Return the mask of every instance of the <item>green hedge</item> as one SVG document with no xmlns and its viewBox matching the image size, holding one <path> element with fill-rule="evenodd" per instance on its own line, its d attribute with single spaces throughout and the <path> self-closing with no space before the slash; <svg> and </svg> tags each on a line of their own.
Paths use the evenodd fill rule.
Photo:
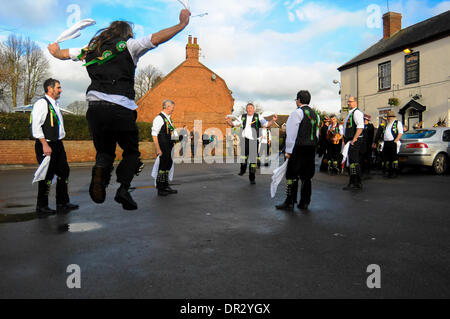
<svg viewBox="0 0 450 319">
<path fill-rule="evenodd" d="M 30 113 L 0 113 L 0 140 L 25 140 L 32 139 L 31 134 L 30 122 Z M 64 123 L 66 134 L 65 140 L 91 140 L 88 124 L 85 116 L 69 115 L 64 115 Z M 140 141 L 152 141 L 151 134 L 151 123 L 137 123 L 140 133 Z"/>
</svg>

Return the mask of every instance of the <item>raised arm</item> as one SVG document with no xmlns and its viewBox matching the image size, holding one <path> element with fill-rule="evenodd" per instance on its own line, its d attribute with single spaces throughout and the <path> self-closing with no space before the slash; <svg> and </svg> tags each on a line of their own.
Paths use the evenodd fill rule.
<svg viewBox="0 0 450 319">
<path fill-rule="evenodd" d="M 53 43 L 48 46 L 48 49 L 51 55 L 52 55 L 56 58 L 62 60 L 69 60 L 70 58 L 69 49 L 67 49 L 61 50 L 59 44 L 57 43 Z"/>
<path fill-rule="evenodd" d="M 180 16 L 180 23 L 172 27 L 165 29 L 153 34 L 151 39 L 152 43 L 156 46 L 165 42 L 166 42 L 171 39 L 177 34 L 185 28 L 189 23 L 191 12 L 185 9 L 181 11 Z"/>
</svg>

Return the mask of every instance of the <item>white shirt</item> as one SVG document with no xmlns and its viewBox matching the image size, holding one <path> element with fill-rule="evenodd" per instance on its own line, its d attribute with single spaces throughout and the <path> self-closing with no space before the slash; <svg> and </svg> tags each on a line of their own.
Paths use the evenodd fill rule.
<svg viewBox="0 0 450 319">
<path fill-rule="evenodd" d="M 253 128 L 251 127 L 252 123 L 252 119 L 254 115 L 248 116 L 250 115 L 246 115 L 247 117 L 246 122 L 246 126 L 243 131 L 242 134 L 243 137 L 248 139 L 250 140 L 254 140 L 254 138 L 252 132 Z M 259 116 L 259 121 L 262 127 L 266 127 L 268 123 L 268 121 L 264 119 L 260 114 Z M 237 120 L 233 121 L 233 126 L 238 127 L 242 125 L 242 124 L 241 120 Z"/>
<path fill-rule="evenodd" d="M 105 101 L 123 106 L 129 109 L 134 110 L 138 108 L 134 100 L 132 100 L 124 96 L 118 95 L 106 94 L 101 92 L 95 91 L 89 91 L 87 94 L 86 99 L 88 102 L 93 101 Z M 136 66 L 141 57 L 149 51 L 156 47 L 151 41 L 152 35 L 140 39 L 136 39 L 130 38 L 127 42 L 127 48 L 133 60 Z M 78 57 L 81 53 L 82 48 L 74 48 L 69 50 L 70 58 L 74 61 L 80 61 Z"/>
<path fill-rule="evenodd" d="M 299 107 L 290 115 L 286 124 L 286 148 L 285 153 L 292 154 L 295 146 L 298 134 L 300 124 L 303 120 L 304 116 L 303 108 Z M 320 121 L 320 117 L 317 113 L 317 137 L 319 137 L 320 130 L 319 127 Z"/>
<path fill-rule="evenodd" d="M 391 123 L 389 123 L 387 124 L 386 129 L 384 136 L 384 141 L 394 141 L 395 139 L 393 135 L 392 134 L 392 128 L 395 121 Z M 404 134 L 404 129 L 402 124 L 399 120 L 397 126 L 398 130 L 398 134 Z"/>
<path fill-rule="evenodd" d="M 45 138 L 44 133 L 41 126 L 45 123 L 46 118 L 48 114 L 48 105 L 46 99 L 40 99 L 34 104 L 31 116 L 32 116 L 32 133 L 34 138 L 38 139 Z M 44 96 L 49 100 L 53 107 L 58 118 L 60 123 L 59 128 L 59 140 L 62 140 L 66 135 L 64 128 L 64 124 L 62 115 L 59 106 L 58 102 L 53 99 L 47 95 Z"/>
<path fill-rule="evenodd" d="M 352 113 L 354 113 L 353 117 L 357 126 L 357 129 L 363 129 L 365 128 L 364 119 L 364 113 L 358 109 L 358 111 L 357 108 L 354 108 L 354 109 L 350 111 L 344 123 L 343 131 L 345 136 L 346 126 L 347 128 L 347 123 L 349 120 Z"/>
<path fill-rule="evenodd" d="M 159 115 L 157 116 L 156 116 L 153 122 L 152 129 L 152 136 L 153 136 L 157 137 L 165 123 L 164 119 Z M 173 125 L 170 116 L 163 112 L 162 112 L 164 115 L 168 120 L 173 127 Z"/>
</svg>

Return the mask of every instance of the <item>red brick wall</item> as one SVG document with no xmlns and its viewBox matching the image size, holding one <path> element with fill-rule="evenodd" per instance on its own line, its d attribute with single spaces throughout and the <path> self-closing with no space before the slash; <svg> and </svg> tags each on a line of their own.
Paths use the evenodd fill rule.
<svg viewBox="0 0 450 319">
<path fill-rule="evenodd" d="M 34 149 L 35 145 L 35 141 L 24 141 L 20 140 L 8 141 L 0 140 L 0 165 L 19 164 L 36 164 L 36 158 Z M 70 163 L 95 162 L 95 149 L 92 141 L 63 141 L 68 158 L 68 162 Z M 154 144 L 150 142 L 142 142 L 140 145 L 141 158 L 145 160 L 156 158 Z M 118 146 L 116 153 L 117 157 L 116 159 L 121 159 L 122 151 Z"/>
</svg>

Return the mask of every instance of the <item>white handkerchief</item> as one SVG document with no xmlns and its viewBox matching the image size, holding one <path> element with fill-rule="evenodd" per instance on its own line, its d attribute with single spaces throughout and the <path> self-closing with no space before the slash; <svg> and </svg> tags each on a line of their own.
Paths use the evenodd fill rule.
<svg viewBox="0 0 450 319">
<path fill-rule="evenodd" d="M 272 178 L 271 189 L 271 198 L 274 198 L 276 194 L 277 189 L 279 185 L 283 179 L 286 173 L 287 169 L 288 161 L 290 160 L 286 160 L 283 165 L 278 168 L 274 170 Z"/>
<path fill-rule="evenodd" d="M 32 184 L 44 180 L 47 174 L 50 162 L 51 156 L 46 156 L 37 170 L 36 170 Z"/>
<path fill-rule="evenodd" d="M 190 10 L 189 8 L 189 4 L 188 0 L 178 0 L 184 7 L 185 9 Z"/>
<path fill-rule="evenodd" d="M 72 39 L 79 37 L 81 34 L 81 30 L 89 26 L 96 24 L 96 21 L 91 19 L 86 19 L 80 21 L 76 23 L 71 27 L 65 31 L 59 36 L 55 42 L 55 43 L 59 43 Z"/>
<path fill-rule="evenodd" d="M 345 163 L 348 157 L 349 149 L 351 144 L 349 141 L 345 146 L 342 151 L 343 158 L 342 163 Z"/>
</svg>

